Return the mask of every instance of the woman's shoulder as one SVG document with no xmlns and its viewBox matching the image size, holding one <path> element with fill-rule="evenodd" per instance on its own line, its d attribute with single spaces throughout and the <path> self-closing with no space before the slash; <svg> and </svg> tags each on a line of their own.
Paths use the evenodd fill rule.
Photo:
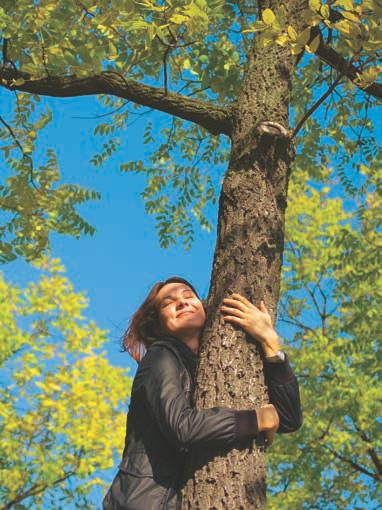
<svg viewBox="0 0 382 510">
<path fill-rule="evenodd" d="M 175 346 L 169 341 L 165 339 L 160 339 L 151 345 L 142 359 L 138 368 L 138 372 L 145 371 L 152 369 L 161 370 L 159 369 L 173 367 L 180 368 L 184 365 L 181 357 Z"/>
</svg>

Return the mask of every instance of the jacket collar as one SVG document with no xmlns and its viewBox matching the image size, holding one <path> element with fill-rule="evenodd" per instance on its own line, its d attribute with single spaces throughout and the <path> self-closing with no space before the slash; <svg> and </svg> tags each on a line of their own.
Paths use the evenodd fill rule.
<svg viewBox="0 0 382 510">
<path fill-rule="evenodd" d="M 188 357 L 192 358 L 197 359 L 198 357 L 186 344 L 177 338 L 173 336 L 169 335 L 164 335 L 166 336 L 161 336 L 159 339 L 163 341 L 168 341 L 174 345 L 181 353 Z"/>
<path fill-rule="evenodd" d="M 196 370 L 199 357 L 183 342 L 177 338 L 169 335 L 165 335 L 167 336 L 162 336 L 158 338 L 158 340 L 165 341 L 170 343 L 176 348 L 184 362 L 191 372 L 194 377 Z"/>
</svg>

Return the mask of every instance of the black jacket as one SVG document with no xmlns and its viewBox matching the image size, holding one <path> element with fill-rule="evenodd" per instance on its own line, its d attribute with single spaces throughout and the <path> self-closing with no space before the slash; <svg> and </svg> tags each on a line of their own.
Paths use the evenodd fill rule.
<svg viewBox="0 0 382 510">
<path fill-rule="evenodd" d="M 103 502 L 103 510 L 174 510 L 180 508 L 180 492 L 185 451 L 193 447 L 207 445 L 234 446 L 241 438 L 254 438 L 258 434 L 256 410 L 242 411 L 225 408 L 215 408 L 204 410 L 195 410 L 193 399 L 195 376 L 198 358 L 185 344 L 173 337 L 167 337 L 154 343 L 141 361 L 133 383 L 131 399 L 127 421 L 127 429 L 124 450 L 118 472 Z M 296 431 L 302 423 L 298 384 L 287 359 L 283 363 L 275 364 L 264 362 L 265 381 L 269 391 L 270 401 L 277 409 L 280 419 L 279 433 Z"/>
</svg>

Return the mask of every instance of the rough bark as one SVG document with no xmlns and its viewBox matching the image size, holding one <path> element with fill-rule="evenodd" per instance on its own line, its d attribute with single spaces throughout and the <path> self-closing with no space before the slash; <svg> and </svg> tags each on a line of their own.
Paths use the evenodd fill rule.
<svg viewBox="0 0 382 510">
<path fill-rule="evenodd" d="M 275 46 L 264 49 L 255 47 L 249 58 L 242 89 L 239 95 L 232 138 L 232 148 L 229 166 L 223 182 L 219 206 L 218 235 L 213 265 L 211 284 L 208 300 L 209 316 L 203 336 L 197 383 L 196 404 L 199 408 L 223 406 L 239 409 L 253 409 L 268 403 L 267 389 L 264 383 L 262 358 L 257 344 L 241 331 L 223 323 L 219 309 L 223 298 L 234 292 L 239 292 L 256 304 L 262 298 L 274 314 L 279 296 L 289 169 L 294 153 L 288 122 L 290 78 L 294 63 L 287 49 Z M 188 459 L 186 474 L 187 481 L 183 494 L 183 509 L 264 509 L 266 500 L 265 451 L 263 442 L 260 437 L 256 442 L 247 441 L 228 451 L 213 449 L 193 452 Z M 303 2 L 290 2 L 291 16 L 296 15 Z"/>
</svg>

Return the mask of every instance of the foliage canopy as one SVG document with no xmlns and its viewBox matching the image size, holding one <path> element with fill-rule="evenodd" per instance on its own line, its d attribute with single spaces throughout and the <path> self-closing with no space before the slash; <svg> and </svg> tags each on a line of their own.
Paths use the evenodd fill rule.
<svg viewBox="0 0 382 510">
<path fill-rule="evenodd" d="M 362 183 L 366 191 L 352 198 L 331 196 L 329 186 L 318 190 L 308 185 L 302 174 L 294 174 L 287 226 L 283 290 L 279 320 L 285 323 L 288 333 L 288 351 L 297 368 L 296 372 L 301 388 L 304 425 L 296 434 L 279 438 L 270 451 L 269 460 L 271 495 L 269 501 L 270 509 L 289 509 L 314 507 L 327 509 L 350 508 L 378 508 L 381 465 L 380 416 L 378 398 L 381 392 L 381 356 L 380 333 L 382 325 L 379 311 L 382 305 L 381 206 L 381 168 L 374 172 L 363 171 Z"/>
<path fill-rule="evenodd" d="M 341 178 L 357 169 L 360 149 L 368 162 L 374 160 L 373 148 L 366 139 L 372 129 L 369 114 L 382 95 L 382 86 L 376 82 L 381 70 L 379 55 L 382 40 L 380 22 L 382 7 L 377 0 L 340 0 L 323 2 L 310 0 L 300 14 L 305 28 L 300 30 L 288 23 L 288 12 L 283 4 L 274 1 L 274 10 L 241 0 L 232 2 L 199 0 L 159 1 L 108 0 L 100 1 L 4 0 L 0 9 L 0 31 L 4 42 L 0 82 L 15 106 L 6 119 L 1 116 L 0 138 L 5 141 L 1 149 L 9 170 L 0 187 L 1 206 L 3 210 L 1 257 L 4 262 L 20 255 L 31 260 L 48 247 L 50 231 L 77 236 L 95 231 L 76 211 L 76 206 L 85 201 L 99 198 L 98 194 L 74 184 L 61 184 L 54 149 L 46 147 L 42 151 L 36 148 L 40 133 L 51 120 L 51 112 L 40 96 L 64 97 L 97 94 L 108 115 L 98 122 L 93 132 L 101 137 L 102 147 L 91 161 L 98 167 L 125 143 L 125 130 L 138 118 L 154 109 L 175 115 L 169 124 L 147 122 L 145 140 L 151 154 L 146 160 L 121 163 L 121 171 L 145 173 L 148 183 L 142 195 L 148 213 L 154 215 L 161 245 L 167 247 L 180 239 L 187 248 L 192 244 L 196 223 L 210 231 L 211 223 L 206 212 L 207 203 L 215 204 L 219 179 L 212 169 L 229 158 L 228 140 L 213 135 L 230 133 L 229 115 L 234 109 L 254 39 L 257 44 L 288 46 L 298 61 L 291 92 L 291 104 L 299 152 L 304 155 L 304 164 L 315 177 L 325 177 L 320 168 L 335 160 L 343 162 Z M 321 109 L 314 112 L 320 98 L 326 100 L 324 123 Z M 35 158 L 45 164 L 32 165 Z"/>
</svg>

